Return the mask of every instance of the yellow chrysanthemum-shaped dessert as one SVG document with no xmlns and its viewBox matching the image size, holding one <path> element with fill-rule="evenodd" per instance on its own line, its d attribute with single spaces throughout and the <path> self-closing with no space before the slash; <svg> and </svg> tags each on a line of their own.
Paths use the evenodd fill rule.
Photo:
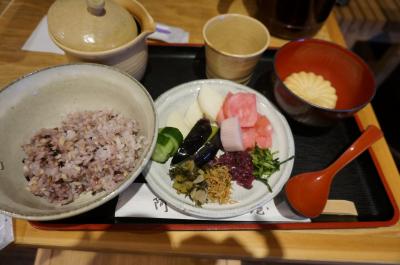
<svg viewBox="0 0 400 265">
<path fill-rule="evenodd" d="M 303 72 L 294 73 L 290 75 L 284 80 L 284 84 L 294 93 L 298 96 L 311 103 L 325 108 L 335 108 L 337 100 L 336 89 L 332 86 L 330 82 L 326 80 L 321 76 L 311 72 Z"/>
</svg>

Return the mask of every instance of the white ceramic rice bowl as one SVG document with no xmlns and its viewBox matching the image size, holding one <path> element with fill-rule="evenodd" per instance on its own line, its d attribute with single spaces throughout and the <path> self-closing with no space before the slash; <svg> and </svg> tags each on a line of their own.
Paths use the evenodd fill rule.
<svg viewBox="0 0 400 265">
<path fill-rule="evenodd" d="M 158 124 L 157 116 L 151 96 L 139 82 L 130 76 L 114 68 L 97 64 L 69 64 L 47 68 L 24 76 L 5 87 L 0 93 L 0 212 L 14 217 L 31 220 L 52 220 L 70 217 L 90 210 L 112 199 L 131 184 L 140 173 L 149 160 L 155 146 Z M 127 118 L 133 118 L 139 122 L 140 134 L 145 136 L 148 142 L 143 151 L 136 166 L 131 174 L 112 192 L 101 192 L 94 195 L 86 192 L 70 204 L 60 206 L 48 202 L 43 198 L 35 196 L 26 188 L 28 181 L 24 178 L 22 160 L 24 156 L 21 145 L 27 142 L 39 128 L 49 128 L 59 126 L 68 113 L 83 110 L 112 110 L 120 113 Z"/>
</svg>

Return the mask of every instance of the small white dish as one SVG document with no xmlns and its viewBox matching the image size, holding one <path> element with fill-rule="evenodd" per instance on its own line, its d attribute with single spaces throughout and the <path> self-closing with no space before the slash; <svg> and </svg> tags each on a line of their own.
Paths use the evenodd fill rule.
<svg viewBox="0 0 400 265">
<path fill-rule="evenodd" d="M 183 195 L 178 195 L 172 187 L 172 182 L 168 174 L 171 159 L 164 164 L 161 164 L 153 161 L 149 162 L 143 173 L 149 186 L 155 194 L 167 202 L 172 207 L 181 212 L 198 217 L 215 218 L 227 218 L 241 215 L 249 212 L 263 205 L 274 198 L 281 190 L 289 178 L 292 170 L 294 161 L 293 159 L 283 164 L 278 172 L 274 173 L 269 179 L 269 183 L 272 188 L 272 193 L 268 191 L 267 186 L 259 181 L 255 180 L 251 189 L 246 189 L 233 182 L 233 190 L 231 199 L 237 203 L 221 205 L 214 203 L 207 203 L 200 207 L 196 207 L 193 201 Z M 208 79 L 189 82 L 175 87 L 162 94 L 155 102 L 156 109 L 159 117 L 159 126 L 164 127 L 169 114 L 176 110 L 184 112 L 187 108 L 196 98 L 200 89 L 205 86 L 211 86 L 222 93 L 233 92 L 250 92 L 256 94 L 258 112 L 267 116 L 271 123 L 273 130 L 273 138 L 272 151 L 278 151 L 278 158 L 282 161 L 294 155 L 295 151 L 293 136 L 289 126 L 283 115 L 275 108 L 271 102 L 258 92 L 248 87 L 230 81 L 215 79 Z"/>
</svg>

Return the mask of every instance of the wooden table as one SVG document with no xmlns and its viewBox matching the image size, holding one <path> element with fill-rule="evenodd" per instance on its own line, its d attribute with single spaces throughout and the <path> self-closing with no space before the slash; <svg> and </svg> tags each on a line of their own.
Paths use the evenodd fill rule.
<svg viewBox="0 0 400 265">
<path fill-rule="evenodd" d="M 211 257 L 250 258 L 270 258 L 300 260 L 347 261 L 362 262 L 400 262 L 400 224 L 384 228 L 344 230 L 315 230 L 311 231 L 297 230 L 288 231 L 278 230 L 252 231 L 168 231 L 164 232 L 154 231 L 71 231 L 46 231 L 34 229 L 27 221 L 15 220 L 15 243 L 19 245 L 49 248 L 58 248 L 116 252 L 186 255 L 195 255 Z M 12 0 L 0 15 L 0 88 L 19 76 L 40 68 L 67 62 L 65 57 L 52 54 L 27 52 L 21 51 L 22 45 L 45 13 L 52 1 L 48 0 Z M 199 1 L 169 0 L 141 0 L 156 21 L 181 27 L 190 32 L 190 42 L 202 43 L 201 28 L 207 19 L 221 12 L 233 12 L 254 15 L 256 8 L 255 1 L 225 1 L 203 0 Z M 400 204 L 400 178 L 386 142 L 383 138 L 373 146 L 372 151 L 376 156 L 380 167 L 394 194 L 396 202 Z M 316 37 L 330 40 L 341 45 L 345 45 L 340 31 L 332 15 Z M 373 109 L 369 104 L 357 114 L 363 128 L 371 124 L 378 125 Z M 285 41 L 273 38 L 271 45 L 277 47 L 281 46 Z"/>
</svg>

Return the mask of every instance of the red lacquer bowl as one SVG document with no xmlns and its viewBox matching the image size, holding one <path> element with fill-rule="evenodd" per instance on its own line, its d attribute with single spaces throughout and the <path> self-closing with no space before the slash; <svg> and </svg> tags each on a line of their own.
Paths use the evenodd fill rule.
<svg viewBox="0 0 400 265">
<path fill-rule="evenodd" d="M 297 121 L 308 125 L 317 126 L 328 126 L 332 125 L 340 119 L 352 116 L 356 112 L 360 110 L 372 100 L 375 94 L 376 88 L 374 76 L 372 72 L 364 61 L 351 51 L 333 43 L 325 41 L 312 39 L 304 39 L 287 43 L 279 49 L 275 56 L 274 63 L 274 68 L 277 79 L 274 89 L 274 93 L 278 104 L 290 117 Z M 302 71 L 311 72 L 323 76 L 324 79 L 329 80 L 335 88 L 338 98 L 335 109 L 323 108 L 308 102 L 293 93 L 284 85 L 283 81 L 288 76 L 293 73 Z"/>
</svg>

